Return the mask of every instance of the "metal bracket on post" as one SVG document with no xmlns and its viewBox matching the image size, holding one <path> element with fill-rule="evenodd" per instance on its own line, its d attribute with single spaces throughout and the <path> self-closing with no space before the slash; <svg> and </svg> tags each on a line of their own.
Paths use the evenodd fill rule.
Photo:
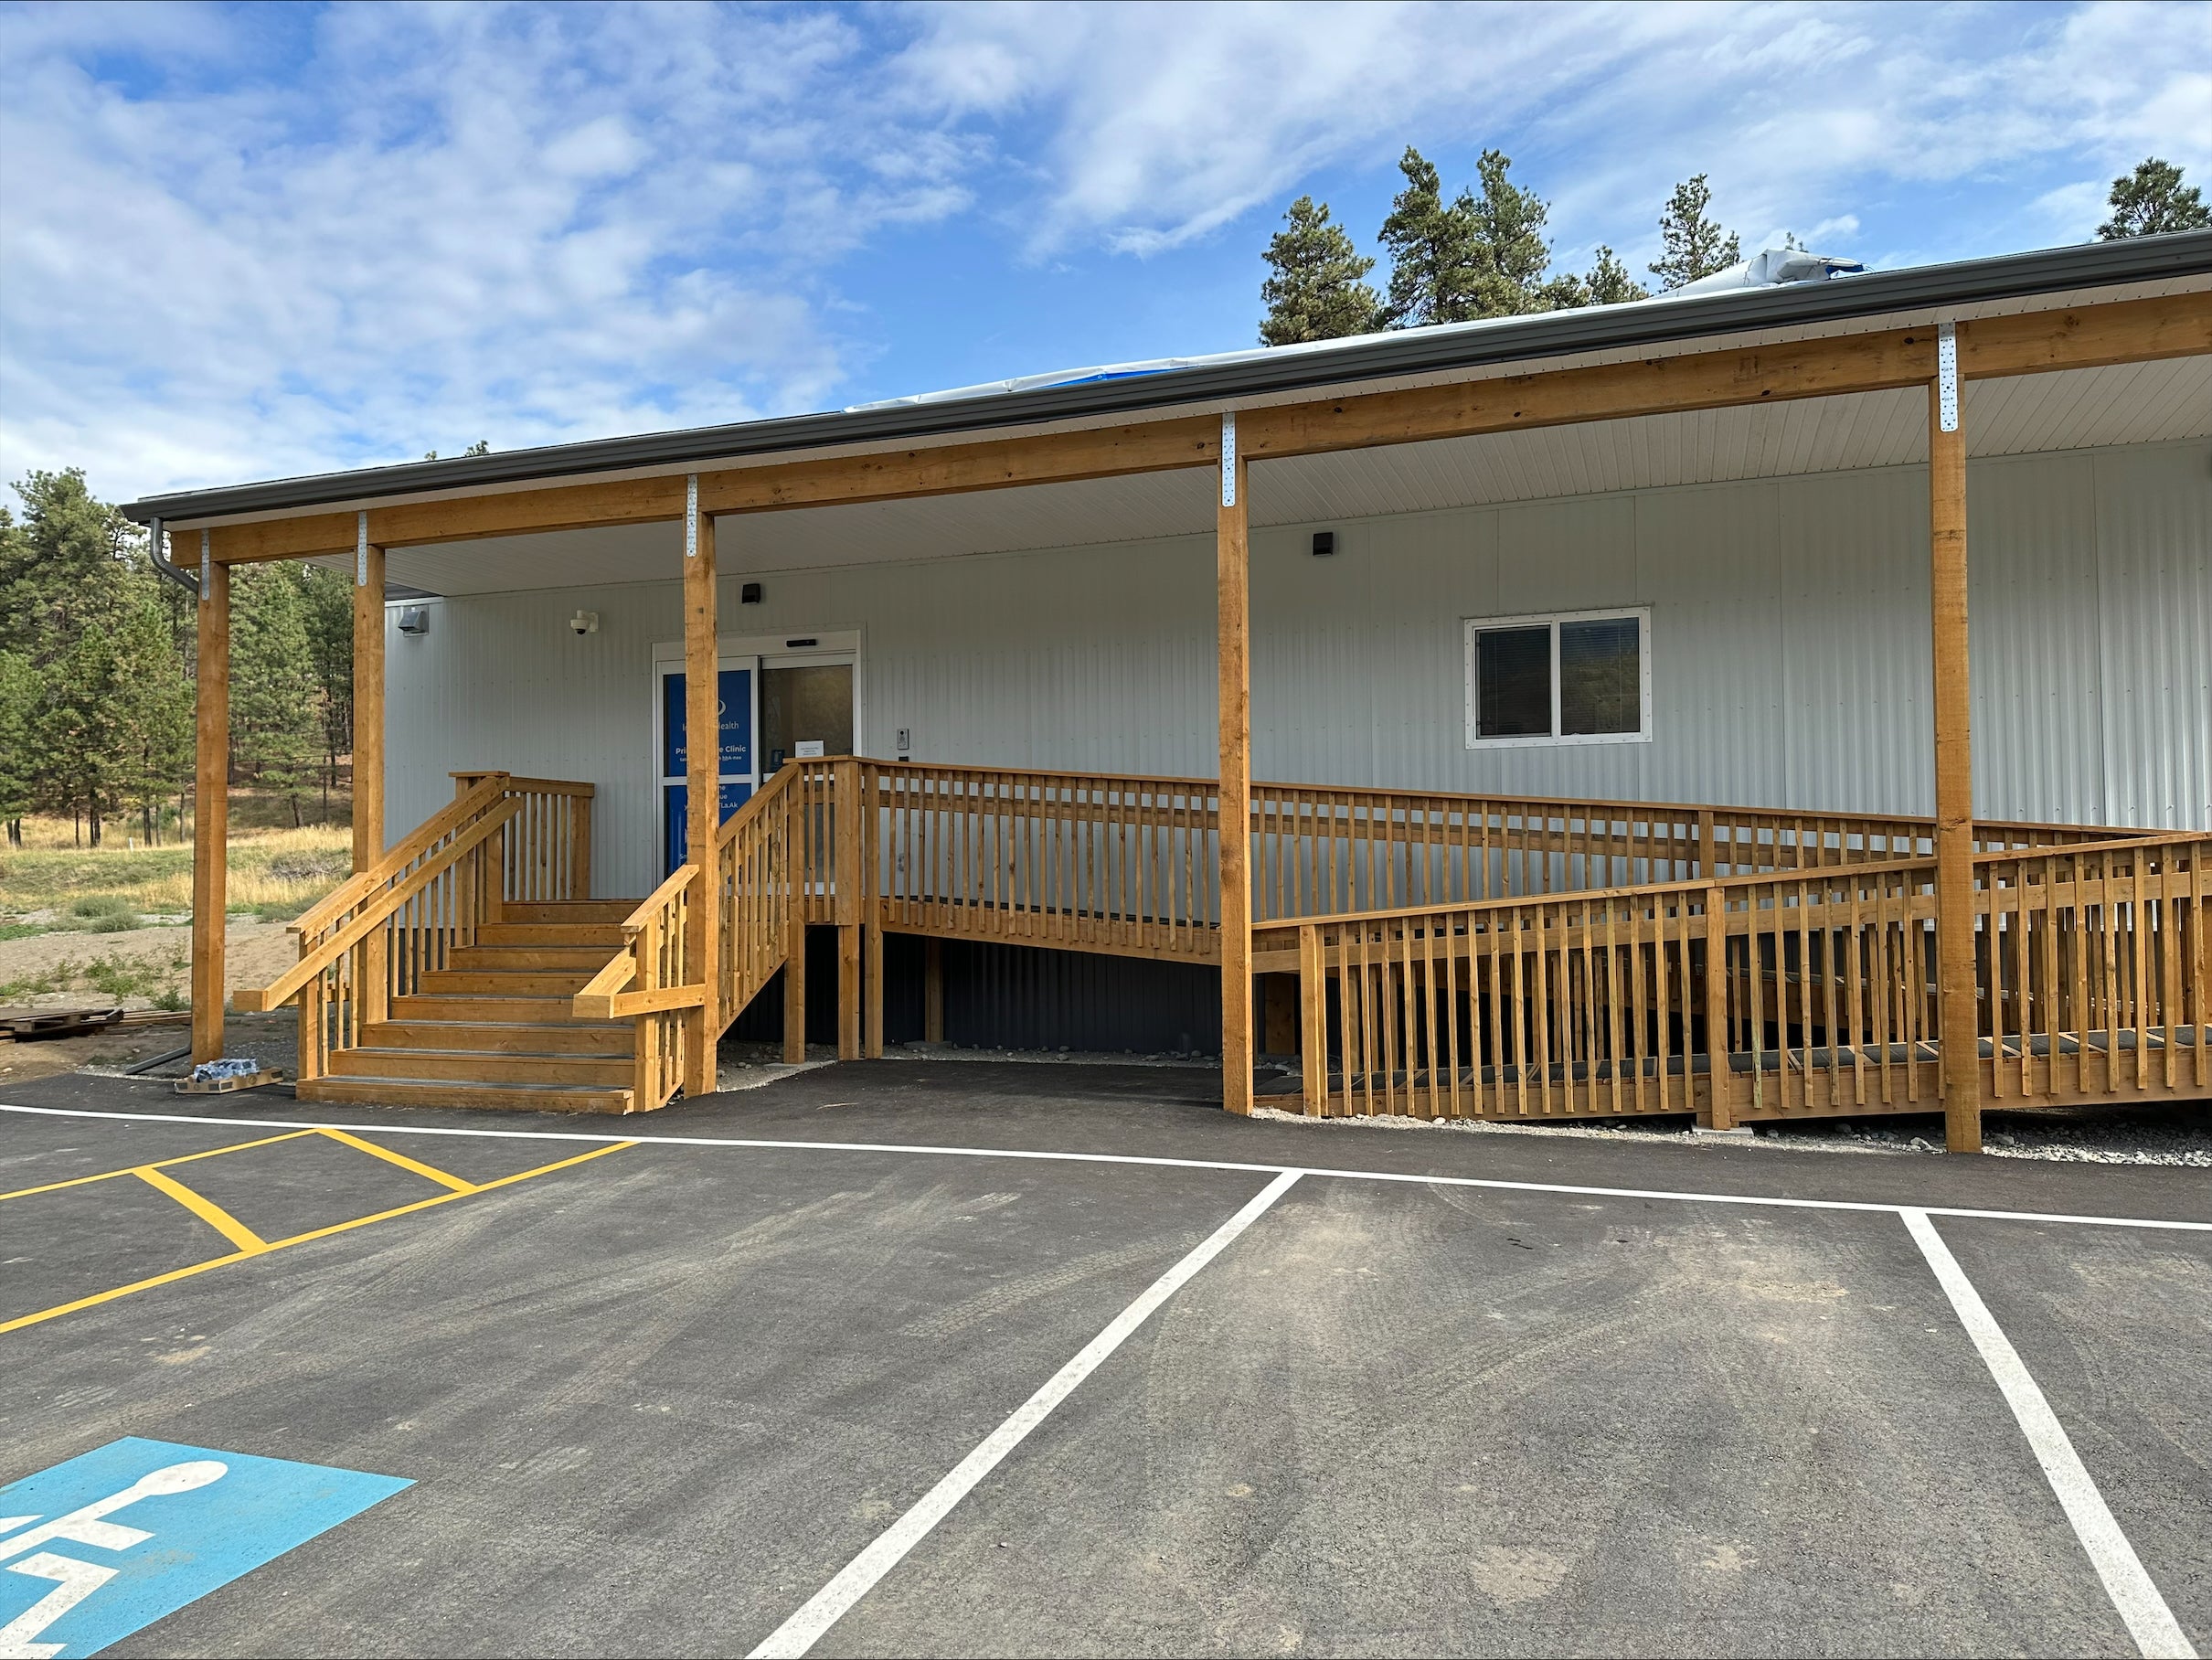
<svg viewBox="0 0 2212 1660">
<path fill-rule="evenodd" d="M 1236 504 L 1237 431 L 1235 411 L 1225 411 L 1222 416 L 1220 449 L 1221 504 L 1222 507 L 1233 507 Z"/>
<path fill-rule="evenodd" d="M 200 593 L 203 603 L 207 600 L 211 580 L 211 532 L 204 528 L 201 534 L 200 562 Z"/>
<path fill-rule="evenodd" d="M 1942 322 L 1938 324 L 1938 407 L 1940 430 L 1945 432 L 1958 431 L 1960 420 L 1957 344 L 1955 323 Z"/>
<path fill-rule="evenodd" d="M 366 509 L 357 512 L 356 537 L 356 587 L 367 587 L 368 582 L 368 515 Z"/>
<path fill-rule="evenodd" d="M 698 505 L 698 475 L 693 474 L 686 477 L 685 535 L 685 557 L 688 559 L 697 558 L 698 548 L 697 525 Z"/>
</svg>

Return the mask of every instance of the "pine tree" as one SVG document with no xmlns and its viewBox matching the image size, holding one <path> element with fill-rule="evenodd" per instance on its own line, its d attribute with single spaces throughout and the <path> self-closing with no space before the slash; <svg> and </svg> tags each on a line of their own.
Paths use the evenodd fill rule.
<svg viewBox="0 0 2212 1660">
<path fill-rule="evenodd" d="M 1399 165 L 1407 181 L 1383 227 L 1380 239 L 1394 256 L 1385 322 L 1394 328 L 1561 310 L 1646 297 L 1608 248 L 1601 248 L 1599 263 L 1587 279 L 1570 272 L 1550 273 L 1552 248 L 1545 234 L 1549 207 L 1537 192 L 1511 182 L 1511 159 L 1498 150 L 1484 150 L 1478 161 L 1479 195 L 1465 190 L 1447 204 L 1437 168 L 1409 146 Z"/>
<path fill-rule="evenodd" d="M 1587 280 L 1589 303 L 1601 305 L 1620 303 L 1649 298 L 1648 291 L 1632 279 L 1625 267 L 1609 246 L 1600 245 L 1596 250 L 1596 261 Z"/>
<path fill-rule="evenodd" d="M 34 781 L 30 764 L 29 735 L 32 714 L 36 702 L 36 678 L 28 660 L 18 653 L 0 650 L 0 821 L 5 824 L 10 846 L 22 846 L 22 818 L 35 808 Z"/>
<path fill-rule="evenodd" d="M 1723 231 L 1707 215 L 1712 195 L 1704 173 L 1676 186 L 1660 221 L 1664 254 L 1649 267 L 1669 291 L 1727 269 L 1740 261 L 1739 240 L 1735 233 Z"/>
<path fill-rule="evenodd" d="M 1438 168 L 1409 145 L 1398 164 L 1406 180 L 1381 228 L 1378 239 L 1391 255 L 1391 271 L 1382 320 L 1388 327 L 1401 328 L 1464 321 L 1477 314 L 1469 306 L 1467 274 L 1474 263 L 1474 220 L 1468 195 L 1449 205 L 1443 201 Z"/>
<path fill-rule="evenodd" d="M 1363 281 L 1377 261 L 1360 255 L 1341 226 L 1332 222 L 1329 207 L 1303 195 L 1285 213 L 1286 229 L 1273 235 L 1265 256 L 1271 271 L 1262 285 L 1261 297 L 1270 309 L 1259 330 L 1262 345 L 1273 346 L 1360 335 L 1379 327 L 1380 301 L 1374 288 Z"/>
<path fill-rule="evenodd" d="M 295 827 L 303 822 L 300 802 L 314 780 L 318 745 L 317 688 L 298 582 L 282 568 L 254 567 L 240 571 L 233 578 L 231 732 L 233 761 L 238 770 L 288 801 Z"/>
<path fill-rule="evenodd" d="M 118 805 L 126 802 L 137 808 L 148 846 L 158 841 L 162 804 L 192 762 L 194 694 L 174 644 L 165 613 L 149 578 L 133 585 L 116 621 L 112 649 L 113 678 L 112 693 L 117 719 L 112 740 L 115 759 L 112 783 Z"/>
<path fill-rule="evenodd" d="M 1512 161 L 1498 150 L 1484 150 L 1477 160 L 1481 196 L 1461 197 L 1473 227 L 1472 268 L 1462 282 L 1473 316 L 1484 317 L 1511 315 L 1587 303 L 1572 276 L 1545 282 L 1552 252 L 1544 233 L 1549 208 L 1535 192 L 1515 186 L 1508 177 Z"/>
<path fill-rule="evenodd" d="M 353 647 L 351 584 L 345 573 L 303 564 L 287 566 L 298 588 L 315 686 L 323 750 L 322 782 L 324 817 L 328 817 L 329 793 L 335 786 L 337 758 L 352 752 Z"/>
<path fill-rule="evenodd" d="M 36 686 L 16 770 L 27 776 L 33 809 L 68 814 L 84 824 L 91 846 L 100 845 L 103 817 L 119 806 L 125 733 L 137 687 L 119 666 L 117 633 L 130 599 L 135 530 L 112 507 L 91 497 L 80 469 L 33 473 L 15 485 L 26 511 L 20 526 L 9 515 L 0 521 L 0 650 L 10 650 L 28 663 Z"/>
<path fill-rule="evenodd" d="M 2098 239 L 2111 240 L 2206 228 L 2212 223 L 2212 208 L 2205 204 L 2198 187 L 2184 186 L 2183 169 L 2154 156 L 2139 164 L 2132 174 L 2114 179 L 2107 202 L 2112 217 L 2098 228 Z"/>
</svg>

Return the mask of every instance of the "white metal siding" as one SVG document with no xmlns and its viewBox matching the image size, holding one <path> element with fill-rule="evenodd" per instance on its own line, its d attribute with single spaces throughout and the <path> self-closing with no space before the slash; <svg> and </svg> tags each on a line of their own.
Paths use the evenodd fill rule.
<svg viewBox="0 0 2212 1660">
<path fill-rule="evenodd" d="M 2161 827 L 2212 827 L 2212 445 L 2199 444 L 2100 452 L 2095 458 L 2099 613 L 2103 660 L 2103 758 L 2106 812 L 2111 822 Z"/>
<path fill-rule="evenodd" d="M 1313 522 L 1253 534 L 1254 769 L 1262 776 L 1310 782 L 1927 812 L 1930 799 L 1926 473 L 1909 466 Z M 2212 827 L 2212 442 L 1974 461 L 1970 467 L 1977 798 L 1984 814 Z M 740 607 L 733 573 L 720 595 L 724 632 L 742 635 L 862 631 L 861 744 L 888 755 L 897 728 L 911 729 L 918 760 L 1204 775 L 1214 771 L 1214 551 L 1211 534 L 1119 541 L 1101 524 L 1094 547 L 757 574 L 768 602 Z M 428 637 L 390 640 L 391 825 L 409 827 L 450 796 L 449 769 L 494 766 L 598 782 L 595 886 L 609 894 L 645 892 L 654 871 L 650 648 L 680 635 L 679 587 L 664 581 L 453 599 L 435 607 Z M 1464 745 L 1462 618 L 1618 604 L 1653 607 L 1654 741 L 1469 752 Z M 601 613 L 601 633 L 578 640 L 564 622 L 579 607 Z M 773 546 L 773 515 L 748 523 L 753 559 Z M 1307 549 L 1314 527 L 1337 531 L 1337 556 L 1316 560 Z"/>
</svg>

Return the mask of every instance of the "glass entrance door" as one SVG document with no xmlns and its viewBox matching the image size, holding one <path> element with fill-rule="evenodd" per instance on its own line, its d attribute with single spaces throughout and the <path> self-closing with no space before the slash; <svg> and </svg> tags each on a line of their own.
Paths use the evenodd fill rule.
<svg viewBox="0 0 2212 1660">
<path fill-rule="evenodd" d="M 854 663 L 850 654 L 824 654 L 814 656 L 773 656 L 764 659 L 760 677 L 760 745 L 770 775 L 790 760 L 849 755 L 855 750 Z"/>
<path fill-rule="evenodd" d="M 722 658 L 718 673 L 718 821 L 728 819 L 751 795 L 759 782 L 754 742 L 756 658 Z M 688 860 L 688 744 L 686 676 L 681 669 L 660 671 L 659 741 L 665 877 Z"/>
</svg>

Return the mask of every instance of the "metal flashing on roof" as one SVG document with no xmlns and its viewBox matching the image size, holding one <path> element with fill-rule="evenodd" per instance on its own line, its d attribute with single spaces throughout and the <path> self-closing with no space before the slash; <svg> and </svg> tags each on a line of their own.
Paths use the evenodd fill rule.
<svg viewBox="0 0 2212 1660">
<path fill-rule="evenodd" d="M 122 507 L 131 519 L 200 520 L 226 515 L 296 511 L 367 497 L 548 481 L 623 469 L 667 468 L 844 444 L 880 444 L 1048 421 L 1129 414 L 1199 400 L 1248 399 L 1394 377 L 1443 373 L 1603 350 L 1651 346 L 1762 328 L 1821 323 L 2212 273 L 2212 230 L 2122 240 L 1678 299 L 1533 314 L 1479 328 L 1450 325 L 1349 340 L 1340 347 L 1231 357 L 1160 373 L 1081 381 L 978 398 L 803 415 L 156 495 Z"/>
</svg>

